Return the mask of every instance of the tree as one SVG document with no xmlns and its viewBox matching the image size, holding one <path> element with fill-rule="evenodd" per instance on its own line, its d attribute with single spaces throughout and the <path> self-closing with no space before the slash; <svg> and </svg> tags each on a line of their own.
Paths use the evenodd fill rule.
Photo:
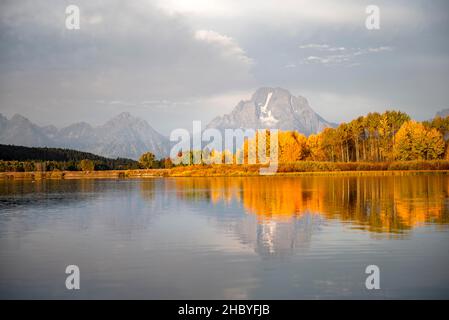
<svg viewBox="0 0 449 320">
<path fill-rule="evenodd" d="M 142 154 L 140 158 L 139 157 L 139 162 L 142 167 L 146 169 L 149 169 L 154 167 L 156 162 L 156 159 L 154 154 L 150 152 L 145 152 L 147 153 Z"/>
<path fill-rule="evenodd" d="M 271 134 L 269 130 L 264 131 L 257 131 L 255 135 L 251 138 L 245 139 L 242 152 L 243 158 L 244 163 L 252 164 L 259 163 L 263 163 L 268 161 L 270 157 L 270 136 Z M 264 147 L 265 150 L 259 150 L 259 147 Z M 278 143 L 279 141 L 279 136 L 280 132 L 278 132 Z M 239 151 L 239 158 L 242 156 Z"/>
<path fill-rule="evenodd" d="M 350 155 L 351 133 L 351 129 L 349 125 L 345 123 L 343 123 L 337 128 L 336 132 L 337 136 L 337 141 L 339 142 L 341 155 L 341 161 L 344 161 L 349 162 L 350 160 Z"/>
<path fill-rule="evenodd" d="M 443 117 L 437 116 L 431 121 L 426 121 L 422 124 L 428 128 L 434 128 L 436 129 L 442 134 L 445 141 L 449 140 L 449 116 L 447 117 Z"/>
<path fill-rule="evenodd" d="M 164 168 L 168 169 L 173 167 L 173 164 L 170 158 L 168 157 L 169 158 L 165 158 L 164 161 Z"/>
<path fill-rule="evenodd" d="M 445 145 L 443 137 L 441 133 L 437 130 L 433 128 L 432 129 L 428 129 L 426 133 L 426 142 L 425 147 L 422 151 L 425 156 L 424 158 L 427 160 L 431 160 L 438 159 L 445 153 Z"/>
<path fill-rule="evenodd" d="M 313 161 L 325 161 L 326 159 L 326 154 L 325 150 L 323 146 L 323 135 L 321 134 L 313 134 L 309 136 L 307 140 L 308 158 L 309 159 Z"/>
<path fill-rule="evenodd" d="M 349 123 L 349 127 L 350 135 L 353 141 L 355 148 L 355 161 L 359 161 L 361 159 L 360 144 L 362 141 L 363 149 L 364 151 L 364 142 L 366 134 L 365 133 L 364 122 L 364 118 L 361 116 L 354 120 Z"/>
<path fill-rule="evenodd" d="M 379 125 L 378 132 L 380 142 L 380 160 L 391 160 L 394 158 L 393 151 L 393 147 L 395 143 L 395 136 L 397 132 L 404 123 L 410 120 L 410 117 L 406 114 L 402 112 L 396 111 L 387 111 L 382 114 Z"/>
<path fill-rule="evenodd" d="M 322 146 L 326 155 L 326 159 L 332 161 L 337 161 L 337 155 L 336 157 L 337 151 L 336 140 L 336 129 L 332 128 L 325 128 L 321 134 L 320 132 Z"/>
<path fill-rule="evenodd" d="M 94 171 L 95 167 L 95 165 L 93 161 L 92 160 L 84 159 L 80 161 L 80 167 L 82 171 Z"/>
<path fill-rule="evenodd" d="M 307 147 L 307 138 L 303 135 L 295 131 L 282 131 L 278 133 L 279 153 L 279 162 L 284 163 L 293 162 L 303 160 L 308 156 Z"/>
<path fill-rule="evenodd" d="M 427 128 L 422 123 L 418 123 L 414 121 L 409 121 L 404 123 L 397 133 L 395 138 L 394 153 L 396 159 L 401 160 L 432 160 L 440 158 L 444 154 L 445 148 L 445 144 L 441 133 L 436 128 Z"/>
<path fill-rule="evenodd" d="M 431 121 L 427 121 L 422 123 L 428 128 L 434 128 L 438 130 L 442 135 L 446 145 L 445 148 L 445 154 L 444 158 L 449 160 L 449 117 L 443 117 L 437 116 Z"/>
<path fill-rule="evenodd" d="M 381 119 L 381 115 L 376 112 L 370 113 L 365 117 L 365 126 L 367 130 L 368 134 L 369 146 L 369 160 L 374 161 L 380 161 L 379 140 L 379 134 L 378 129 L 380 125 Z"/>
</svg>

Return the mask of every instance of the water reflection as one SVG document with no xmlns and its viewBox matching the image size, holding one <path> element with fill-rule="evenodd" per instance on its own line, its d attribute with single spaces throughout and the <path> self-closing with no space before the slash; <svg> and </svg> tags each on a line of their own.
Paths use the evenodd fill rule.
<svg viewBox="0 0 449 320">
<path fill-rule="evenodd" d="M 225 227 L 228 230 L 233 230 L 235 236 L 243 243 L 253 248 L 256 253 L 263 257 L 284 257 L 294 255 L 297 251 L 304 250 L 309 248 L 312 240 L 312 235 L 320 230 L 322 222 L 322 218 L 318 215 L 307 213 L 300 217 L 296 217 L 289 220 L 281 220 L 277 221 L 272 219 L 262 220 L 257 220 L 253 219 L 249 216 L 242 218 L 239 222 L 220 221 L 220 225 Z M 232 223 L 232 229 L 230 227 Z"/>
<path fill-rule="evenodd" d="M 287 257 L 309 249 L 312 242 L 312 236 L 319 235 L 322 225 L 334 220 L 347 228 L 368 232 L 370 238 L 383 239 L 403 239 L 409 237 L 410 230 L 425 225 L 432 225 L 437 228 L 449 223 L 448 195 L 449 179 L 444 175 L 422 175 L 410 176 L 332 177 L 317 176 L 303 177 L 190 178 L 174 179 L 167 182 L 166 188 L 175 189 L 178 198 L 198 206 L 202 203 L 208 203 L 215 208 L 224 207 L 225 213 L 215 216 L 215 222 L 222 231 L 231 234 L 243 244 L 252 248 L 260 257 Z M 335 230 L 335 234 L 341 234 L 341 230 Z M 234 215 L 235 211 L 241 214 Z"/>
<path fill-rule="evenodd" d="M 5 209 L 19 206 L 38 206 L 40 205 L 51 206 L 55 204 L 67 202 L 68 203 L 82 201 L 93 196 L 97 190 L 99 180 L 71 180 L 67 181 L 53 180 L 39 180 L 35 181 L 25 180 L 18 180 L 16 181 L 0 181 L 0 207 Z"/>
<path fill-rule="evenodd" d="M 73 293 L 64 289 L 65 266 L 74 263 L 82 268 L 84 289 L 79 292 L 79 298 L 169 298 L 196 299 L 251 298 L 256 299 L 338 297 L 379 298 L 388 297 L 447 297 L 449 292 L 448 257 L 447 244 L 449 240 L 448 197 L 448 175 L 424 175 L 393 177 L 290 177 L 212 178 L 167 178 L 132 180 L 89 180 L 25 182 L 13 181 L 0 183 L 0 298 L 73 298 Z M 386 271 L 382 274 L 383 291 L 376 293 L 364 291 L 364 266 L 374 263 Z"/>
<path fill-rule="evenodd" d="M 259 177 L 237 178 L 202 178 L 176 179 L 175 184 L 180 198 L 191 201 L 209 201 L 214 204 L 222 203 L 227 204 L 236 201 L 244 206 L 246 212 L 255 215 L 264 229 L 272 230 L 275 223 L 299 218 L 305 214 L 319 215 L 327 219 L 336 219 L 349 223 L 355 228 L 378 233 L 401 234 L 424 224 L 445 224 L 449 223 L 448 196 L 449 179 L 444 175 L 417 175 L 411 176 L 351 177 L 323 177 L 319 176 L 301 177 Z"/>
</svg>

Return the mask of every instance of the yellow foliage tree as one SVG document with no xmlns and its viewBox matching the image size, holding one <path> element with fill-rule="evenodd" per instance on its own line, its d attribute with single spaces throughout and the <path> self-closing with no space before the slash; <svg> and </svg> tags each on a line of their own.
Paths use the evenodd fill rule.
<svg viewBox="0 0 449 320">
<path fill-rule="evenodd" d="M 80 161 L 80 167 L 82 171 L 94 171 L 95 169 L 95 165 L 93 161 L 92 160 L 84 159 Z"/>
<path fill-rule="evenodd" d="M 279 162 L 284 163 L 293 162 L 303 160 L 308 156 L 307 145 L 307 138 L 303 135 L 295 131 L 281 131 L 278 136 L 279 150 Z"/>
<path fill-rule="evenodd" d="M 270 136 L 271 134 L 269 130 L 264 131 L 257 131 L 254 137 L 250 139 L 246 139 L 243 146 L 243 150 L 240 152 L 239 157 L 243 157 L 244 163 L 252 164 L 257 163 L 263 163 L 267 161 L 270 157 Z M 259 146 L 265 146 L 265 150 L 259 150 Z"/>
<path fill-rule="evenodd" d="M 401 160 L 432 160 L 440 158 L 444 154 L 445 148 L 445 144 L 441 133 L 436 128 L 427 128 L 421 123 L 413 121 L 408 121 L 403 124 L 396 135 L 393 150 L 396 159 Z"/>
<path fill-rule="evenodd" d="M 147 153 L 142 154 L 139 159 L 139 162 L 142 167 L 146 169 L 152 168 L 155 163 L 156 159 L 154 154 L 150 152 L 145 152 Z"/>
<path fill-rule="evenodd" d="M 325 161 L 326 159 L 326 153 L 323 146 L 323 135 L 319 134 L 313 134 L 308 137 L 307 142 L 307 147 L 309 155 L 308 158 L 309 159 L 313 161 Z"/>
</svg>

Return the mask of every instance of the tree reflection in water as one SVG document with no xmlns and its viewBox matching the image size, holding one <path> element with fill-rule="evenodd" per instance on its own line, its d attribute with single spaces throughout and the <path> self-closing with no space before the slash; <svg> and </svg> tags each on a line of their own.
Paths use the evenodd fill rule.
<svg viewBox="0 0 449 320">
<path fill-rule="evenodd" d="M 368 231 L 374 238 L 405 238 L 409 231 L 425 224 L 433 224 L 438 227 L 449 223 L 448 196 L 449 179 L 446 175 L 430 174 L 400 176 L 368 176 L 352 177 L 326 176 L 280 177 L 237 177 L 192 178 L 174 179 L 178 197 L 190 201 L 205 201 L 216 205 L 220 204 L 229 205 L 234 201 L 243 206 L 245 212 L 256 219 L 242 219 L 237 222 L 227 220 L 243 242 L 254 243 L 259 253 L 272 254 L 291 251 L 296 247 L 307 246 L 314 231 L 326 220 L 336 220 L 354 229 Z"/>
</svg>

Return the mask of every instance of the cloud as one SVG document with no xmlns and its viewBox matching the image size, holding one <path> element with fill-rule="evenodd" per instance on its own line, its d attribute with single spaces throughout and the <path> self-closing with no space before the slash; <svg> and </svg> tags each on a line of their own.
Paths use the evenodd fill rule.
<svg viewBox="0 0 449 320">
<path fill-rule="evenodd" d="M 299 48 L 302 49 L 314 49 L 322 51 L 327 51 L 331 52 L 338 51 L 343 51 L 347 50 L 343 47 L 333 47 L 329 45 L 325 44 L 307 44 L 305 45 L 300 45 Z"/>
<path fill-rule="evenodd" d="M 246 64 L 251 65 L 253 61 L 248 57 L 247 57 L 245 52 L 238 44 L 234 39 L 228 36 L 222 35 L 217 32 L 210 30 L 198 30 L 195 34 L 196 39 L 216 46 L 220 49 L 224 57 L 225 56 L 234 57 L 240 61 Z"/>
<path fill-rule="evenodd" d="M 302 49 L 328 49 L 329 47 L 329 45 L 325 44 L 307 44 L 303 45 L 300 45 L 299 48 Z"/>
<path fill-rule="evenodd" d="M 171 14 L 182 14 L 200 18 L 204 17 L 216 19 L 249 20 L 274 26 L 287 25 L 327 25 L 331 24 L 346 25 L 352 25 L 357 24 L 363 26 L 366 15 L 365 7 L 373 3 L 369 1 L 353 0 L 337 1 L 331 0 L 295 0 L 271 1 L 249 0 L 244 1 L 238 0 L 156 0 L 157 6 Z M 387 19 L 393 19 L 399 23 L 406 24 L 421 18 L 420 10 L 416 10 L 410 5 L 406 6 L 386 0 L 378 0 L 375 4 L 381 7 L 383 17 Z"/>
<path fill-rule="evenodd" d="M 354 48 L 336 47 L 326 44 L 305 44 L 298 47 L 301 49 L 311 51 L 315 51 L 315 55 L 309 55 L 301 59 L 300 64 L 311 64 L 334 65 L 341 65 L 348 66 L 352 67 L 361 65 L 361 62 L 353 62 L 354 59 L 359 56 L 366 55 L 381 53 L 382 52 L 393 51 L 393 48 L 388 46 L 384 46 L 369 48 Z M 340 52 L 336 55 L 335 52 Z"/>
<path fill-rule="evenodd" d="M 390 104 L 427 119 L 439 108 L 447 107 L 449 66 L 447 33 L 448 27 L 448 2 L 444 0 L 429 1 L 421 0 L 375 1 L 381 10 L 381 29 L 376 31 L 367 30 L 365 26 L 367 0 L 287 0 L 283 1 L 233 0 L 150 0 L 132 1 L 76 0 L 81 10 L 81 30 L 72 32 L 65 29 L 65 7 L 74 2 L 67 0 L 2 0 L 0 4 L 0 112 L 8 115 L 22 113 L 39 122 L 56 123 L 82 121 L 102 123 L 113 113 L 129 111 L 145 118 L 151 123 L 166 130 L 173 125 L 190 124 L 192 119 L 209 119 L 227 112 L 242 98 L 239 92 L 250 92 L 260 86 L 280 86 L 297 93 L 318 92 L 334 92 L 337 97 L 360 96 L 360 107 L 354 103 L 338 115 L 349 119 L 362 113 L 363 105 L 389 98 Z M 340 111 L 339 103 L 346 105 L 344 99 L 337 99 L 333 95 L 324 101 Z M 313 106 L 319 109 L 324 99 Z M 110 104 L 120 100 L 122 104 Z"/>
<path fill-rule="evenodd" d="M 166 97 L 180 99 L 194 95 L 200 96 L 244 88 L 252 84 L 251 60 L 235 39 L 214 31 L 194 30 L 182 16 L 167 14 L 147 1 L 127 2 L 112 0 L 106 2 L 81 0 L 76 2 L 81 12 L 81 29 L 76 31 L 65 29 L 65 7 L 70 2 L 62 1 L 24 1 L 7 1 L 1 4 L 0 25 L 0 97 L 18 100 L 27 99 L 38 104 L 50 99 L 99 100 L 160 99 Z"/>
</svg>

